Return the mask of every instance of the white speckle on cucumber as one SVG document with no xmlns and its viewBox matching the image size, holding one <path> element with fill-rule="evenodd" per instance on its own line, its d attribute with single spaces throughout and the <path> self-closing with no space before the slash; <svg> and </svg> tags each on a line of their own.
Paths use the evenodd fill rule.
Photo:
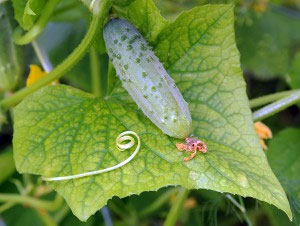
<svg viewBox="0 0 300 226">
<path fill-rule="evenodd" d="M 187 137 L 191 134 L 192 122 L 188 106 L 173 80 L 166 71 L 163 66 L 153 52 L 147 42 L 137 30 L 131 24 L 124 20 L 118 19 L 113 19 L 106 24 L 104 28 L 104 38 L 109 57 L 110 57 L 118 75 L 122 82 L 123 87 L 127 90 L 139 107 L 148 118 L 166 134 L 173 137 L 183 139 Z M 121 47 L 117 44 L 122 42 Z"/>
</svg>

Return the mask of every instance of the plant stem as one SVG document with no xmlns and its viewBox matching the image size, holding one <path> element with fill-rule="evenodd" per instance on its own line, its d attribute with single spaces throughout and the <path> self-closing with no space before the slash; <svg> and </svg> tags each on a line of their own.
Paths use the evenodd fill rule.
<svg viewBox="0 0 300 226">
<path fill-rule="evenodd" d="M 99 4 L 100 4 L 100 8 L 99 13 L 94 15 L 88 31 L 84 38 L 76 49 L 59 65 L 55 68 L 46 76 L 42 78 L 28 87 L 22 89 L 17 92 L 13 95 L 5 99 L 0 102 L 0 106 L 5 109 L 14 106 L 20 102 L 24 98 L 28 95 L 32 93 L 42 87 L 45 86 L 53 81 L 58 79 L 62 76 L 76 64 L 83 56 L 89 47 L 95 36 L 98 30 L 99 26 L 102 26 L 104 18 L 108 9 L 110 5 L 110 0 L 101 0 Z"/>
<path fill-rule="evenodd" d="M 117 215 L 123 219 L 127 219 L 125 218 L 129 215 L 128 214 L 124 212 L 124 207 L 123 209 L 118 206 L 112 199 L 108 204 L 110 210 L 111 210 Z"/>
<path fill-rule="evenodd" d="M 115 70 L 113 66 L 111 61 L 109 59 L 108 64 L 107 80 L 107 95 L 108 95 L 112 92 L 114 81 L 115 83 Z"/>
<path fill-rule="evenodd" d="M 143 217 L 148 215 L 154 212 L 160 208 L 165 202 L 169 200 L 170 197 L 179 191 L 179 188 L 174 188 L 167 191 L 160 196 L 148 206 L 145 208 L 140 212 L 140 216 Z"/>
<path fill-rule="evenodd" d="M 232 196 L 233 195 L 228 194 L 224 195 L 226 196 L 226 198 L 230 200 L 241 212 L 245 212 L 246 211 L 244 207 L 245 206 L 240 205 Z"/>
<path fill-rule="evenodd" d="M 186 199 L 187 199 L 189 192 L 190 191 L 184 188 L 181 188 L 177 195 L 175 203 L 172 206 L 170 211 L 167 216 L 165 223 L 164 221 L 164 226 L 174 226 L 176 223 L 178 217 Z"/>
<path fill-rule="evenodd" d="M 65 202 L 62 207 L 61 206 L 60 210 L 56 211 L 55 215 L 54 216 L 54 221 L 58 223 L 59 224 L 66 216 L 70 211 L 70 208 L 69 207 Z"/>
<path fill-rule="evenodd" d="M 272 94 L 267 95 L 250 100 L 250 107 L 253 108 L 265 105 L 278 100 L 285 97 L 290 95 L 291 94 L 295 93 L 300 90 L 291 90 L 287 91 L 284 91 Z"/>
<path fill-rule="evenodd" d="M 92 91 L 94 95 L 99 97 L 104 95 L 103 87 L 100 86 L 103 85 L 100 78 L 101 74 L 99 60 L 98 54 L 95 48 L 93 47 L 91 47 L 90 52 L 90 65 L 91 73 Z"/>
<path fill-rule="evenodd" d="M 226 198 L 228 198 L 241 212 L 248 226 L 252 226 L 252 223 L 249 218 L 247 214 L 246 208 L 245 208 L 243 200 L 241 196 L 237 196 L 239 197 L 239 201 L 240 203 L 237 202 L 230 194 L 226 194 Z"/>
<path fill-rule="evenodd" d="M 58 226 L 56 222 L 54 220 L 49 214 L 48 211 L 41 209 L 36 209 L 36 211 L 38 214 L 41 220 L 45 226 Z"/>
<path fill-rule="evenodd" d="M 249 217 L 248 216 L 246 209 L 244 205 L 244 202 L 242 197 L 241 196 L 237 196 L 239 197 L 240 205 L 243 207 L 245 211 L 242 212 L 244 219 L 248 225 L 248 226 L 252 226 L 253 225 Z"/>
<path fill-rule="evenodd" d="M 9 209 L 15 205 L 17 203 L 13 202 L 8 202 L 4 203 L 4 204 L 0 206 L 0 214 L 8 209 Z"/>
<path fill-rule="evenodd" d="M 256 121 L 260 121 L 273 115 L 291 106 L 300 101 L 300 91 L 296 91 L 298 92 L 293 93 L 288 96 L 266 106 L 254 112 L 253 113 L 253 120 Z"/>
<path fill-rule="evenodd" d="M 15 194 L 2 194 L 4 193 L 0 194 L 0 202 L 12 202 L 24 204 L 31 206 L 35 208 L 43 208 L 51 211 L 56 210 L 60 207 L 63 202 L 63 200 L 61 196 L 57 195 L 54 201 L 46 201 L 34 198 L 28 196 L 24 196 Z"/>
<path fill-rule="evenodd" d="M 42 12 L 41 12 L 40 16 L 37 21 L 30 30 L 23 35 L 21 35 L 22 31 L 23 30 L 19 27 L 14 31 L 13 38 L 15 43 L 19 45 L 24 45 L 29 43 L 35 39 L 38 35 L 40 35 L 46 26 L 53 12 L 55 7 L 58 3 L 61 0 L 48 0 L 44 7 Z"/>
<path fill-rule="evenodd" d="M 100 210 L 104 220 L 105 224 L 105 226 L 113 226 L 113 224 L 110 214 L 109 210 L 107 206 L 103 206 L 105 207 L 101 207 L 103 208 Z"/>
</svg>

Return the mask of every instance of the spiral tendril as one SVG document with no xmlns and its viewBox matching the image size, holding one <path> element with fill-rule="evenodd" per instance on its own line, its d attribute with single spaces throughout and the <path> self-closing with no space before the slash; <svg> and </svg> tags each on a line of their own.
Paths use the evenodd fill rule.
<svg viewBox="0 0 300 226">
<path fill-rule="evenodd" d="M 132 155 L 122 162 L 114 166 L 99 170 L 87 172 L 79 174 L 57 177 L 53 177 L 45 178 L 47 177 L 42 177 L 43 180 L 48 181 L 58 181 L 75 179 L 100 174 L 114 170 L 123 166 L 132 160 L 136 155 L 140 149 L 140 139 L 137 133 L 136 133 L 132 131 L 125 131 L 118 135 L 116 139 L 116 145 L 119 151 L 124 151 L 134 146 L 135 142 L 135 140 L 131 135 L 135 136 L 137 140 L 137 146 L 135 150 L 132 154 Z M 125 141 L 130 141 L 127 143 L 122 143 Z"/>
</svg>

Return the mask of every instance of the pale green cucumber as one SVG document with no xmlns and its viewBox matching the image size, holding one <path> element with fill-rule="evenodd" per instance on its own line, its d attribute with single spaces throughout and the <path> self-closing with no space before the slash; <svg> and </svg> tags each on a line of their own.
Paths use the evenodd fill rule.
<svg viewBox="0 0 300 226">
<path fill-rule="evenodd" d="M 21 47 L 16 46 L 13 42 L 12 36 L 13 30 L 13 16 L 12 10 L 10 7 L 11 2 L 7 1 L 8 2 L 0 2 L 0 92 L 9 91 L 14 89 L 18 82 L 20 78 L 23 71 L 22 57 L 23 57 L 22 51 Z"/>
<path fill-rule="evenodd" d="M 158 127 L 166 134 L 172 137 L 183 139 L 191 135 L 192 123 L 190 112 L 187 104 L 172 78 L 168 74 L 156 56 L 147 42 L 139 32 L 131 24 L 124 20 L 118 19 L 113 19 L 106 24 L 104 28 L 104 38 L 108 54 L 116 70 L 118 77 L 121 79 L 123 87 L 128 91 L 130 95 L 146 116 Z"/>
</svg>

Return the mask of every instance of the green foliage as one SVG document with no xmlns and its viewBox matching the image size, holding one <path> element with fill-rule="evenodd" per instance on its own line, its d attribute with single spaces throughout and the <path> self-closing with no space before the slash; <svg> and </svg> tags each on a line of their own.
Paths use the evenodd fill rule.
<svg viewBox="0 0 300 226">
<path fill-rule="evenodd" d="M 15 13 L 15 18 L 18 22 L 21 27 L 25 30 L 29 30 L 34 24 L 34 23 L 37 19 L 41 13 L 44 6 L 47 1 L 45 0 L 12 0 Z"/>
<path fill-rule="evenodd" d="M 135 1 L 136 0 L 111 0 L 112 4 L 117 6 L 124 7 L 129 6 L 131 3 Z"/>
<path fill-rule="evenodd" d="M 43 224 L 39 218 L 39 217 L 36 210 L 29 208 L 25 208 L 21 206 L 17 206 L 15 207 L 10 209 L 3 214 L 3 218 L 8 226 L 22 226 L 26 225 L 43 226 Z"/>
<path fill-rule="evenodd" d="M 300 52 L 298 52 L 295 56 L 293 61 L 292 64 L 291 69 L 289 75 L 289 83 L 291 87 L 291 88 L 296 89 L 300 89 Z"/>
<path fill-rule="evenodd" d="M 240 68 L 239 55 L 235 43 L 235 33 L 247 84 L 247 95 L 261 98 L 250 103 L 266 104 L 281 99 L 293 90 L 277 93 L 281 90 L 300 88 L 300 33 L 299 0 L 163 0 L 20 0 L 0 1 L 0 106 L 0 224 L 11 225 L 108 225 L 104 219 L 111 217 L 114 225 L 160 225 L 163 221 L 178 225 L 252 225 L 287 226 L 300 224 L 300 197 L 298 156 L 300 127 L 298 104 L 264 121 L 275 135 L 266 154 L 275 175 L 269 166 L 254 133 L 251 113 Z M 183 141 L 166 136 L 146 117 L 122 87 L 106 52 L 101 27 L 112 18 L 125 18 L 138 28 L 176 83 L 187 102 L 193 118 L 193 134 L 207 143 L 208 150 L 207 154 L 199 153 L 189 163 L 182 160 L 190 154 L 177 151 L 175 144 Z M 135 147 L 125 152 L 118 152 L 115 143 L 115 137 L 125 130 L 132 130 L 138 133 L 142 141 L 141 150 L 133 160 L 122 168 L 104 174 L 68 181 L 46 183 L 41 176 L 62 176 L 105 168 L 117 164 L 131 155 Z M 24 87 L 30 64 L 44 65 L 48 56 L 53 67 L 52 72 L 31 87 Z M 44 21 L 38 32 L 43 32 L 36 41 L 41 55 L 36 54 L 30 44 L 34 39 L 38 21 Z M 279 110 L 280 105 L 272 105 L 264 109 L 273 113 Z M 211 5 L 193 8 L 199 4 L 232 3 L 235 7 L 228 5 Z M 12 41 L 12 35 L 16 43 L 28 45 L 20 51 Z M 63 85 L 49 86 L 45 83 L 57 80 Z M 252 197 L 267 203 L 261 203 L 251 198 L 242 199 L 239 195 Z M 179 190 L 188 196 L 177 199 Z M 15 172 L 14 156 L 18 169 L 24 176 Z M 23 60 L 26 64 L 26 73 L 22 73 Z M 12 108 L 30 94 L 16 109 Z M 293 215 L 293 223 L 285 214 Z M 20 26 L 12 33 L 17 21 Z M 2 70 L 13 65 L 12 71 Z M 66 203 L 62 199 L 56 192 L 64 196 Z M 85 222 L 80 222 L 97 212 Z M 107 208 L 98 210 L 107 203 Z M 291 125 L 296 129 L 285 129 Z M 181 186 L 191 189 L 187 192 Z M 90 46 L 94 50 L 88 54 Z M 273 94 L 265 97 L 260 94 Z"/>
<path fill-rule="evenodd" d="M 88 9 L 90 7 L 92 0 L 81 0 L 81 1 Z M 95 0 L 98 1 L 100 0 Z"/>
<path fill-rule="evenodd" d="M 60 224 L 63 226 L 94 226 L 96 222 L 95 223 L 95 219 L 91 218 L 86 222 L 82 222 L 77 219 L 74 215 L 70 214 L 64 219 L 64 221 Z"/>
<path fill-rule="evenodd" d="M 245 70 L 252 72 L 257 78 L 264 79 L 269 79 L 278 76 L 284 77 L 288 73 L 290 65 L 290 60 L 292 57 L 296 45 L 300 43 L 300 31 L 299 33 L 300 20 L 295 18 L 289 17 L 279 10 L 273 9 L 268 9 L 267 11 L 261 14 L 257 14 L 253 12 L 250 14 L 252 19 L 252 24 L 243 23 L 242 25 L 238 23 L 236 27 L 237 33 L 237 39 L 238 47 L 241 52 L 241 62 Z"/>
<path fill-rule="evenodd" d="M 196 158 L 186 163 L 182 161 L 185 154 L 177 151 L 175 143 L 180 141 L 166 136 L 145 117 L 118 82 L 110 96 L 100 99 L 71 87 L 61 85 L 46 87 L 27 97 L 15 110 L 14 155 L 17 168 L 20 173 L 28 173 L 49 176 L 60 176 L 80 173 L 108 167 L 120 162 L 130 156 L 129 152 L 119 153 L 115 146 L 115 139 L 122 131 L 129 130 L 137 132 L 142 140 L 141 150 L 135 159 L 120 169 L 103 174 L 70 181 L 50 182 L 50 186 L 63 195 L 74 214 L 82 220 L 86 219 L 101 207 L 113 196 L 123 197 L 145 191 L 154 190 L 167 185 L 181 185 L 188 188 L 201 188 L 253 197 L 275 205 L 286 212 L 291 217 L 289 205 L 284 192 L 268 165 L 253 128 L 253 123 L 245 90 L 245 85 L 239 65 L 239 54 L 235 45 L 233 9 L 232 5 L 207 5 L 184 13 L 162 30 L 155 42 L 154 50 L 176 83 L 189 105 L 193 120 L 193 134 L 206 142 L 208 147 L 208 154 L 198 154 Z M 157 19 L 145 14 L 150 19 Z"/>
<path fill-rule="evenodd" d="M 275 226 L 295 226 L 295 224 L 289 220 L 287 216 L 281 211 L 275 207 L 274 206 L 266 205 L 265 204 L 264 209 L 266 212 L 272 225 Z"/>
<path fill-rule="evenodd" d="M 4 112 L 3 112 L 1 108 L 0 109 L 0 131 L 1 133 L 2 126 L 6 121 L 6 117 Z M 1 97 L 0 99 L 1 101 Z"/>
<path fill-rule="evenodd" d="M 15 167 L 14 163 L 13 156 L 12 148 L 10 147 L 8 148 L 7 148 L 2 152 L 0 154 L 0 184 L 2 183 L 8 178 L 15 172 Z"/>
<path fill-rule="evenodd" d="M 160 14 L 158 10 L 152 1 L 144 0 L 137 0 L 131 4 L 128 10 L 128 20 L 132 22 L 133 25 L 135 25 L 143 35 L 150 43 L 154 42 L 159 34 L 168 24 L 167 20 L 164 19 Z"/>
<path fill-rule="evenodd" d="M 300 186 L 300 174 L 299 176 L 300 168 L 300 154 L 299 150 L 300 142 L 300 129 L 289 128 L 282 131 L 278 134 L 271 140 L 268 152 L 268 158 L 270 165 L 274 171 L 280 181 L 286 192 L 290 202 L 294 218 L 293 221 L 296 225 L 300 224 Z"/>
<path fill-rule="evenodd" d="M 75 23 L 70 25 L 75 25 L 78 21 L 82 20 L 84 18 L 87 22 L 90 18 L 88 8 L 79 1 L 61 0 L 57 5 L 54 12 L 51 16 L 51 21 L 59 22 L 65 25 L 67 21 L 68 22 L 71 23 Z M 64 32 L 59 32 L 55 34 L 63 33 Z"/>
</svg>

